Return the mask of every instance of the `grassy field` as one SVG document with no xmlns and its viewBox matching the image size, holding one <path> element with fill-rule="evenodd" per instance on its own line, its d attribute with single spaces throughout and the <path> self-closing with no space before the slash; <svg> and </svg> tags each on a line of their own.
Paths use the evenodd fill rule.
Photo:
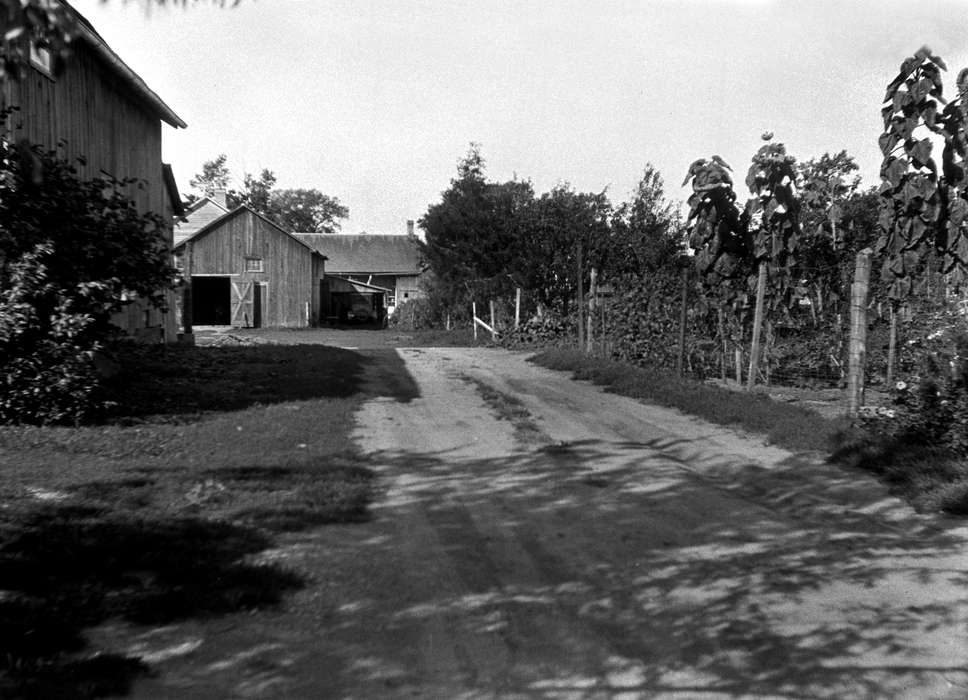
<svg viewBox="0 0 968 700">
<path fill-rule="evenodd" d="M 105 655 L 86 647 L 83 630 L 111 618 L 152 624 L 238 613 L 277 604 L 287 592 L 304 584 L 304 573 L 251 560 L 287 533 L 334 522 L 351 522 L 366 518 L 373 487 L 371 472 L 359 465 L 349 443 L 355 407 L 376 391 L 406 402 L 417 394 L 393 350 L 372 350 L 364 354 L 331 347 L 261 345 L 249 347 L 131 349 L 119 356 L 122 368 L 107 390 L 112 407 L 100 423 L 76 428 L 0 427 L 0 697 L 95 697 L 124 690 L 132 678 L 148 670 L 138 659 Z"/>
</svg>

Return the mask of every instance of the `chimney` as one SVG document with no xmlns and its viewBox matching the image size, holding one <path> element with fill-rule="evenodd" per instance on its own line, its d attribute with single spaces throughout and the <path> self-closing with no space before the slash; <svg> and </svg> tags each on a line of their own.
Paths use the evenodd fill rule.
<svg viewBox="0 0 968 700">
<path fill-rule="evenodd" d="M 406 224 L 407 228 L 407 234 L 410 236 L 414 236 L 415 232 L 415 224 L 414 220 L 407 220 Z"/>
<path fill-rule="evenodd" d="M 226 194 L 226 190 L 223 188 L 214 189 L 212 195 L 210 199 L 223 208 L 227 208 Z"/>
</svg>

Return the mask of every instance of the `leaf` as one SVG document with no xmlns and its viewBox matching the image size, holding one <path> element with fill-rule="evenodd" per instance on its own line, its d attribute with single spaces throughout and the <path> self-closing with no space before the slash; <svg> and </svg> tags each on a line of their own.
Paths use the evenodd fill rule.
<svg viewBox="0 0 968 700">
<path fill-rule="evenodd" d="M 888 131 L 879 136 L 878 143 L 882 154 L 886 156 L 890 154 L 899 141 L 899 137 L 894 131 Z"/>
<path fill-rule="evenodd" d="M 928 137 L 916 142 L 908 152 L 915 164 L 919 166 L 923 166 L 927 165 L 931 155 L 933 145 Z"/>
</svg>

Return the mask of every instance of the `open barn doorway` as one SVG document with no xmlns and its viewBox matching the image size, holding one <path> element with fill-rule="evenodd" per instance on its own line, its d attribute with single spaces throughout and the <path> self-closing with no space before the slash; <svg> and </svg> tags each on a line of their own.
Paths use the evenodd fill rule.
<svg viewBox="0 0 968 700">
<path fill-rule="evenodd" d="M 231 325 L 231 293 L 230 278 L 226 276 L 192 276 L 192 304 L 193 324 L 198 325 Z"/>
</svg>

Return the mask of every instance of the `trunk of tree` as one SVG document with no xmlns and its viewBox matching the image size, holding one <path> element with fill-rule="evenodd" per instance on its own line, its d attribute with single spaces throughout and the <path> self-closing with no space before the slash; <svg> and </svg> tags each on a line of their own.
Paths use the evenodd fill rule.
<svg viewBox="0 0 968 700">
<path fill-rule="evenodd" d="M 583 251 L 581 239 L 577 244 L 577 253 L 576 257 L 577 269 L 577 292 L 576 299 L 577 305 L 576 314 L 577 318 L 578 346 L 579 350 L 584 350 L 584 306 L 583 283 Z"/>
<path fill-rule="evenodd" d="M 848 380 L 848 414 L 855 417 L 864 403 L 864 375 L 866 367 L 867 304 L 871 259 L 871 249 L 864 249 L 857 254 L 854 281 L 851 290 L 851 323 Z"/>
</svg>

